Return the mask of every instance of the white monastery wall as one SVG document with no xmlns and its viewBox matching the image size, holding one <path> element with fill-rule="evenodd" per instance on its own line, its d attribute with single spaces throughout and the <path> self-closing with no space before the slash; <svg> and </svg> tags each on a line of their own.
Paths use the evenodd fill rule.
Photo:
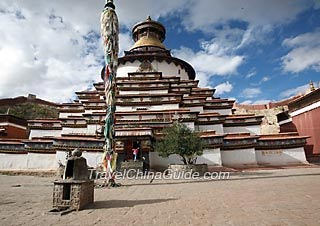
<svg viewBox="0 0 320 226">
<path fill-rule="evenodd" d="M 189 111 L 202 113 L 204 112 L 203 107 L 204 106 L 196 106 L 192 107 L 186 107 L 191 110 Z"/>
<path fill-rule="evenodd" d="M 105 112 L 105 110 L 103 109 L 93 109 L 95 110 L 91 109 L 86 109 L 84 113 L 82 114 L 92 114 L 94 112 Z"/>
<path fill-rule="evenodd" d="M 207 113 L 219 113 L 221 115 L 230 115 L 232 114 L 232 110 L 230 109 L 205 109 L 204 112 Z"/>
<path fill-rule="evenodd" d="M 28 155 L 26 154 L 14 154 L 0 153 L 0 169 L 16 169 L 18 170 L 27 168 L 27 161 Z"/>
<path fill-rule="evenodd" d="M 54 153 L 50 154 L 46 153 L 28 153 L 27 158 L 27 168 L 30 169 L 50 170 L 54 170 L 58 168 L 58 165 L 56 161 L 56 154 Z"/>
<path fill-rule="evenodd" d="M 82 116 L 83 113 L 74 113 L 60 112 L 59 114 L 59 118 L 67 118 L 69 116 Z"/>
<path fill-rule="evenodd" d="M 194 130 L 195 130 L 195 127 L 194 122 L 182 122 L 182 124 L 186 125 L 189 129 Z"/>
<path fill-rule="evenodd" d="M 182 160 L 181 162 L 181 157 L 177 155 L 171 155 L 167 158 L 160 157 L 158 153 L 156 152 L 151 152 L 149 153 L 150 167 L 154 169 L 161 168 L 167 168 L 169 164 L 183 164 Z M 221 149 L 218 148 L 214 149 L 205 149 L 202 156 L 198 157 L 196 163 L 199 164 L 205 163 L 209 165 L 221 166 L 221 159 L 220 150 Z"/>
<path fill-rule="evenodd" d="M 282 165 L 303 164 L 307 164 L 307 163 L 303 146 L 299 148 L 282 149 L 268 150 L 256 150 L 256 157 L 258 164 L 265 165 Z"/>
<path fill-rule="evenodd" d="M 29 137 L 29 139 L 32 139 L 34 137 L 60 137 L 61 135 L 62 130 L 43 130 L 31 129 Z"/>
<path fill-rule="evenodd" d="M 87 164 L 89 167 L 94 167 L 94 168 L 100 165 L 101 165 L 102 159 L 102 157 L 103 153 L 99 152 L 88 152 L 84 151 L 82 154 L 83 157 L 86 158 Z"/>
<path fill-rule="evenodd" d="M 203 155 L 198 157 L 196 163 L 199 164 L 205 164 L 217 166 L 221 166 L 222 163 L 221 158 L 220 148 L 216 148 L 214 149 L 206 149 L 203 151 Z"/>
<path fill-rule="evenodd" d="M 62 132 L 62 134 L 70 134 L 74 133 L 83 134 L 87 133 L 87 128 L 75 128 L 67 127 L 63 127 Z"/>
<path fill-rule="evenodd" d="M 223 124 L 215 124 L 211 125 L 198 125 L 198 130 L 201 131 L 215 131 L 217 135 L 218 134 L 224 134 L 224 131 Z"/>
<path fill-rule="evenodd" d="M 156 152 L 150 152 L 149 155 L 150 168 L 154 169 L 163 168 L 167 168 L 169 164 L 183 164 L 182 160 L 181 162 L 181 157 L 177 155 L 171 155 L 167 158 L 160 157 L 158 153 Z"/>
<path fill-rule="evenodd" d="M 161 72 L 163 76 L 178 76 L 183 80 L 189 80 L 188 75 L 186 71 L 179 66 L 177 66 L 173 63 L 168 64 L 168 63 L 164 61 L 162 62 L 153 61 L 152 64 L 153 67 L 156 71 Z M 119 65 L 117 72 L 117 76 L 120 77 L 127 77 L 129 72 L 136 72 L 138 69 L 141 63 L 141 62 L 137 60 L 133 62 L 127 62 L 123 65 Z M 180 70 L 180 75 L 179 73 Z"/>
<path fill-rule="evenodd" d="M 146 90 L 148 91 L 140 90 L 142 91 L 136 90 L 138 91 L 119 91 L 120 96 L 121 95 L 136 94 L 147 94 L 145 95 L 152 94 L 167 94 L 168 92 L 168 90 Z"/>
<path fill-rule="evenodd" d="M 59 161 L 64 165 L 66 165 L 67 153 L 66 151 L 58 150 L 56 152 L 55 158 L 56 156 L 56 160 L 55 160 L 57 164 Z"/>
<path fill-rule="evenodd" d="M 259 125 L 253 125 L 251 126 L 242 126 L 228 127 L 224 127 L 224 133 L 250 133 L 252 135 L 260 135 L 260 133 L 261 129 Z"/>
<path fill-rule="evenodd" d="M 95 135 L 97 130 L 101 130 L 102 125 L 101 127 L 101 125 L 93 124 L 89 124 L 88 123 L 87 128 L 85 133 L 89 135 Z"/>
<path fill-rule="evenodd" d="M 247 149 L 225 150 L 221 150 L 221 156 L 222 164 L 223 166 L 232 167 L 239 167 L 256 166 L 257 164 L 255 153 L 255 149 L 253 148 L 249 148 Z"/>
<path fill-rule="evenodd" d="M 83 151 L 82 154 L 82 158 L 83 156 L 86 160 L 89 167 L 96 167 L 100 165 L 102 160 L 102 157 L 103 153 L 101 152 L 89 152 Z M 56 156 L 56 162 L 60 161 L 61 163 L 65 165 L 66 163 L 67 152 L 65 151 L 57 151 Z"/>
<path fill-rule="evenodd" d="M 134 111 L 138 108 L 148 108 L 146 109 L 151 111 L 168 110 L 174 110 L 179 108 L 179 104 L 178 103 L 176 104 L 172 104 L 154 105 L 145 106 L 147 105 L 136 106 L 132 107 L 133 106 L 117 106 L 116 112 L 130 112 Z"/>
</svg>

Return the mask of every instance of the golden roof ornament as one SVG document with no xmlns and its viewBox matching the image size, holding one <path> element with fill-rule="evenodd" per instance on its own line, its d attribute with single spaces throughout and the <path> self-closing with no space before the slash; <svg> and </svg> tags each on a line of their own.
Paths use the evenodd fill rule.
<svg viewBox="0 0 320 226">
<path fill-rule="evenodd" d="M 311 93 L 313 91 L 315 91 L 315 87 L 313 81 L 310 81 L 309 86 L 310 84 L 310 89 Z"/>
<path fill-rule="evenodd" d="M 139 48 L 146 47 L 152 47 L 159 48 L 166 51 L 166 47 L 161 43 L 165 40 L 165 36 L 166 32 L 165 27 L 160 23 L 156 21 L 152 20 L 150 16 L 148 16 L 147 19 L 137 24 L 133 27 L 132 32 L 133 36 L 132 36 L 135 43 L 131 49 L 130 48 L 131 51 Z"/>
<path fill-rule="evenodd" d="M 315 91 L 315 87 L 313 81 L 310 81 L 309 84 L 309 88 L 306 90 L 305 95 L 310 93 L 314 91 Z"/>
</svg>

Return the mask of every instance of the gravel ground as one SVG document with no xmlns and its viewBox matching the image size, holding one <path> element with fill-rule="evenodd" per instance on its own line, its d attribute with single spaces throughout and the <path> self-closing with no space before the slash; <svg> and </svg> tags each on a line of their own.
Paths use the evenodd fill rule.
<svg viewBox="0 0 320 226">
<path fill-rule="evenodd" d="M 320 167 L 298 168 L 263 170 L 252 170 L 239 173 L 232 173 L 229 180 L 155 180 L 151 183 L 147 180 L 121 180 L 122 187 L 109 189 L 103 188 L 95 189 L 95 203 L 84 210 L 67 214 L 62 216 L 47 213 L 52 209 L 52 182 L 55 178 L 45 177 L 0 175 L 0 225 L 101 225 L 226 225 L 271 225 L 275 226 L 290 225 L 320 225 Z"/>
</svg>

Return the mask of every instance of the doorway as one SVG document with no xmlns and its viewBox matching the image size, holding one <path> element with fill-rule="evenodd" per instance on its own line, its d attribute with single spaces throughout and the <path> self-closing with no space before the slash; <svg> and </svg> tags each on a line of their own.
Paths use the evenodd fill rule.
<svg viewBox="0 0 320 226">
<path fill-rule="evenodd" d="M 133 149 L 139 148 L 139 153 L 138 151 L 137 159 L 140 159 L 141 153 L 140 141 L 134 140 L 126 140 L 125 143 L 125 149 L 126 159 L 127 161 L 132 160 L 133 160 Z"/>
</svg>

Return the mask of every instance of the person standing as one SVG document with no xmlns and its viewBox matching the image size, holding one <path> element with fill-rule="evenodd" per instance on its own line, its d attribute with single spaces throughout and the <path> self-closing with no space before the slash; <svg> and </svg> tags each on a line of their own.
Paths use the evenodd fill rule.
<svg viewBox="0 0 320 226">
<path fill-rule="evenodd" d="M 139 147 L 134 148 L 132 149 L 133 153 L 134 161 L 137 161 L 137 157 L 139 153 Z"/>
</svg>

